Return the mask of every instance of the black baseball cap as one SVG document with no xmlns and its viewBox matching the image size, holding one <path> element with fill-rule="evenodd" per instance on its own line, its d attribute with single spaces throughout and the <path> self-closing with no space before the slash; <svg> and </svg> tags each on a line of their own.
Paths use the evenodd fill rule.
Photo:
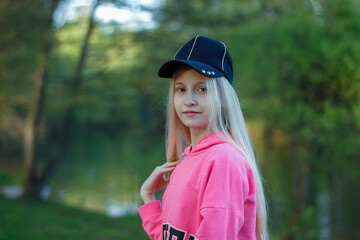
<svg viewBox="0 0 360 240">
<path fill-rule="evenodd" d="M 224 43 L 202 36 L 196 36 L 188 42 L 182 47 L 178 50 L 173 60 L 167 62 L 161 66 L 158 72 L 158 77 L 168 78 L 172 78 L 175 71 L 180 64 L 185 64 L 189 66 L 201 74 L 210 77 L 214 78 L 224 76 L 231 84 L 233 80 L 233 71 L 232 60 L 230 55 Z"/>
</svg>

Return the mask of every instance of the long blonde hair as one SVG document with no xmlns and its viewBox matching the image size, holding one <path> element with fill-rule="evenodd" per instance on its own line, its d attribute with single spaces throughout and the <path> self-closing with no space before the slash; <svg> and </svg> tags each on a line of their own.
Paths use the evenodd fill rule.
<svg viewBox="0 0 360 240">
<path fill-rule="evenodd" d="M 209 132 L 214 132 L 225 141 L 229 143 L 242 152 L 252 169 L 256 186 L 256 224 L 257 238 L 260 240 L 268 240 L 267 225 L 267 209 L 261 174 L 254 153 L 252 141 L 248 134 L 242 112 L 236 92 L 225 77 L 207 79 L 207 96 L 209 103 Z M 167 116 L 166 141 L 166 149 L 167 161 L 171 162 L 182 158 L 183 146 L 191 143 L 190 134 L 190 129 L 181 122 L 176 113 L 174 107 L 174 82 L 179 75 L 188 68 L 180 67 L 175 73 L 170 85 L 168 97 Z"/>
</svg>

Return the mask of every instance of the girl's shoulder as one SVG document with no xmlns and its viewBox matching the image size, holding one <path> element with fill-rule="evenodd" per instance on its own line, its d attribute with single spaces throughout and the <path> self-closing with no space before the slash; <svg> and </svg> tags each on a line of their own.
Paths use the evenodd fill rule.
<svg viewBox="0 0 360 240">
<path fill-rule="evenodd" d="M 222 156 L 224 155 L 229 157 L 232 156 L 232 157 L 245 158 L 241 151 L 231 144 L 227 142 L 223 142 L 216 145 L 215 145 L 208 149 L 209 153 L 210 153 L 214 156 Z"/>
<path fill-rule="evenodd" d="M 243 154 L 235 147 L 229 143 L 225 143 L 218 144 L 208 149 L 206 156 L 204 156 L 202 169 L 200 170 L 207 179 L 211 178 L 216 180 L 219 183 L 224 186 L 228 185 L 229 186 L 234 184 L 237 186 L 242 186 L 241 191 L 245 191 L 247 193 L 251 184 L 252 186 L 253 178 L 253 173 L 250 165 Z"/>
<path fill-rule="evenodd" d="M 208 149 L 206 158 L 213 164 L 215 165 L 219 165 L 221 167 L 225 167 L 229 168 L 234 169 L 234 170 L 239 168 L 244 169 L 248 169 L 249 165 L 243 153 L 238 149 L 231 144 L 226 142 L 225 142 L 218 144 Z"/>
</svg>

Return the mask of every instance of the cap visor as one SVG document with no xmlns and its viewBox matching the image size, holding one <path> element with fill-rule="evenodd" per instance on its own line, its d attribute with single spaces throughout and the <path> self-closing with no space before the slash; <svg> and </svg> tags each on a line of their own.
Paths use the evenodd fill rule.
<svg viewBox="0 0 360 240">
<path fill-rule="evenodd" d="M 158 72 L 158 76 L 164 78 L 172 78 L 176 70 L 179 66 L 179 65 L 184 64 L 192 68 L 201 74 L 202 74 L 209 77 L 220 77 L 225 75 L 224 73 L 213 67 L 207 64 L 202 63 L 202 62 L 187 60 L 172 60 L 167 62 L 161 66 Z"/>
</svg>

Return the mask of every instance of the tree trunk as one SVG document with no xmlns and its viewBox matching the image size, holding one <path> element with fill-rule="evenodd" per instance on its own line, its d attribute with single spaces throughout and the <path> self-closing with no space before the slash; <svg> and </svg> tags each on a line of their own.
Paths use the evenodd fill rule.
<svg viewBox="0 0 360 240">
<path fill-rule="evenodd" d="M 54 171 L 56 167 L 63 159 L 66 151 L 68 147 L 69 139 L 70 134 L 73 123 L 73 115 L 76 108 L 74 101 L 70 101 L 70 105 L 66 108 L 61 124 L 59 132 L 59 141 L 57 150 L 54 157 L 48 162 L 41 172 L 40 171 L 37 165 L 34 172 L 38 171 L 35 183 L 32 187 L 33 194 L 29 195 L 34 195 L 38 198 L 40 198 L 41 189 L 44 187 L 47 181 Z M 70 98 L 75 99 L 82 82 L 82 73 L 84 69 L 87 58 L 88 49 L 90 40 L 94 27 L 94 18 L 95 12 L 101 1 L 98 0 L 93 7 L 91 13 L 89 21 L 88 29 L 83 41 L 82 47 L 79 60 L 72 81 L 70 92 Z"/>
<path fill-rule="evenodd" d="M 48 25 L 44 32 L 44 50 L 39 59 L 39 65 L 36 73 L 35 86 L 35 98 L 33 104 L 31 105 L 29 113 L 25 121 L 24 134 L 24 147 L 23 145 L 24 153 L 24 161 L 26 173 L 26 177 L 24 187 L 23 197 L 33 197 L 37 198 L 40 192 L 37 186 L 38 180 L 38 167 L 36 147 L 40 119 L 42 114 L 43 107 L 45 102 L 47 74 L 46 67 L 46 63 L 50 55 L 52 43 L 52 38 L 53 32 L 52 28 L 53 22 L 53 15 L 58 4 L 59 0 L 52 0 L 51 10 L 47 19 Z"/>
<path fill-rule="evenodd" d="M 306 206 L 307 200 L 309 193 L 310 177 L 312 169 L 312 165 L 310 160 L 308 160 L 304 163 L 300 162 L 298 148 L 298 143 L 296 139 L 292 138 L 290 145 L 291 158 L 293 163 L 293 191 L 294 205 L 291 216 L 288 221 L 287 226 L 288 231 L 282 239 L 287 240 L 295 239 L 294 233 L 291 230 L 297 223 L 302 212 Z"/>
</svg>

